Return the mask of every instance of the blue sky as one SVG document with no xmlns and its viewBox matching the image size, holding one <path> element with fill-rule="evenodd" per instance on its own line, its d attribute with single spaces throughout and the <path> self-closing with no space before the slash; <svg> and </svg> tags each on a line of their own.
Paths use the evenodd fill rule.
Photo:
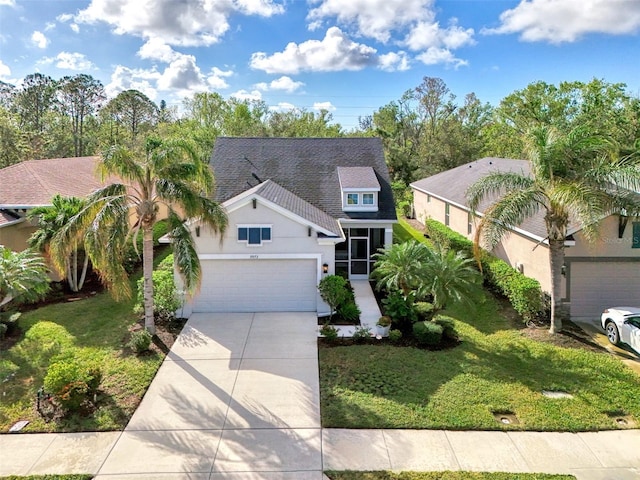
<svg viewBox="0 0 640 480">
<path fill-rule="evenodd" d="M 369 114 L 421 83 L 423 76 L 441 77 L 459 99 L 474 91 L 481 101 L 497 104 L 504 96 L 537 80 L 555 83 L 565 80 L 589 80 L 595 77 L 627 84 L 630 93 L 640 96 L 640 0 L 82 0 L 0 0 L 0 80 L 16 84 L 27 74 L 39 72 L 58 78 L 85 72 L 102 81 L 110 97 L 127 88 L 138 88 L 155 101 L 179 107 L 183 98 L 199 91 L 216 91 L 222 95 L 262 99 L 272 109 L 303 108 L 312 111 L 325 107 L 337 121 L 348 128 L 357 125 L 358 116 Z"/>
</svg>

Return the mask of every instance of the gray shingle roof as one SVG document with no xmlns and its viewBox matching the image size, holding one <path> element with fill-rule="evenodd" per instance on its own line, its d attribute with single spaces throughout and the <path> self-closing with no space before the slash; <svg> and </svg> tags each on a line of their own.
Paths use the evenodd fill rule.
<svg viewBox="0 0 640 480">
<path fill-rule="evenodd" d="M 338 167 L 338 175 L 340 184 L 343 189 L 351 188 L 356 189 L 379 189 L 380 185 L 377 179 L 373 168 L 369 167 Z"/>
<path fill-rule="evenodd" d="M 479 179 L 492 172 L 512 172 L 530 175 L 529 161 L 521 160 L 487 157 L 411 183 L 411 187 L 426 192 L 450 202 L 467 207 L 466 192 L 469 187 Z M 524 231 L 541 238 L 546 238 L 547 234 L 544 219 L 544 211 L 539 213 L 527 219 L 518 227 Z M 483 211 L 492 203 L 491 198 L 480 205 L 479 212 Z"/>
<path fill-rule="evenodd" d="M 334 234 L 336 236 L 341 236 L 342 232 L 338 221 L 329 215 L 272 181 L 268 180 L 261 184 L 256 188 L 255 193 L 266 199 L 311 222 Z"/>
<path fill-rule="evenodd" d="M 216 140 L 211 162 L 216 182 L 216 200 L 223 202 L 258 184 L 270 179 L 278 185 L 336 219 L 343 218 L 381 220 L 395 220 L 396 216 L 388 171 L 384 158 L 381 140 L 376 138 L 255 138 L 221 137 Z M 337 167 L 372 167 L 380 187 L 378 212 L 343 212 Z"/>
</svg>

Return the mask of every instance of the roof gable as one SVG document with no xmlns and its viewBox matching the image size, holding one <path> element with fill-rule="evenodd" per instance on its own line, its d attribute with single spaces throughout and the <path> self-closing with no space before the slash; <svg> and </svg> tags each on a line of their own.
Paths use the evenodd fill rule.
<svg viewBox="0 0 640 480">
<path fill-rule="evenodd" d="M 211 162 L 216 182 L 216 200 L 223 202 L 269 179 L 296 196 L 334 218 L 385 220 L 395 221 L 396 217 L 388 170 L 384 158 L 381 140 L 376 138 L 255 138 L 221 137 L 216 140 Z M 380 188 L 380 209 L 376 212 L 343 212 L 338 167 L 371 167 Z"/>
<path fill-rule="evenodd" d="M 295 216 L 300 218 L 313 225 L 325 235 L 342 237 L 342 230 L 337 220 L 269 179 L 260 184 L 225 202 L 225 207 L 229 208 L 236 203 L 258 197 L 289 212 Z"/>
</svg>

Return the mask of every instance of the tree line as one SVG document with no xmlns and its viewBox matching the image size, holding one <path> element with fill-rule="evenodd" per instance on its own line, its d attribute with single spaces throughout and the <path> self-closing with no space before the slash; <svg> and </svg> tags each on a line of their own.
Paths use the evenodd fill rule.
<svg viewBox="0 0 640 480">
<path fill-rule="evenodd" d="M 140 91 L 127 90 L 108 100 L 101 82 L 86 73 L 57 79 L 38 73 L 25 76 L 19 86 L 0 82 L 0 168 L 28 159 L 96 155 L 113 144 L 128 145 L 151 133 L 165 137 L 190 139 L 204 159 L 209 157 L 217 136 L 339 137 L 346 136 L 377 136 L 382 138 L 387 161 L 393 180 L 401 185 L 482 157 L 527 158 L 523 135 L 532 128 L 548 126 L 568 133 L 578 126 L 610 140 L 622 153 L 636 150 L 640 134 L 640 99 L 627 91 L 626 85 L 594 79 L 589 82 L 562 82 L 557 85 L 535 82 L 506 96 L 497 106 L 482 102 L 474 93 L 467 93 L 460 101 L 440 78 L 424 77 L 423 82 L 367 116 L 359 118 L 358 126 L 349 130 L 335 122 L 329 111 L 312 112 L 301 109 L 274 111 L 262 100 L 226 99 L 217 93 L 202 92 L 184 100 L 181 108 L 167 106 L 165 100 L 157 104 Z"/>
</svg>

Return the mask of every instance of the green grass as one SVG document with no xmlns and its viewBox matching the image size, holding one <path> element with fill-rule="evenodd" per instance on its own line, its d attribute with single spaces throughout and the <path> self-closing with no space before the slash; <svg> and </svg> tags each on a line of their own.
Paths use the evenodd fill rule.
<svg viewBox="0 0 640 480">
<path fill-rule="evenodd" d="M 499 311 L 497 302 L 486 293 L 473 312 L 452 309 L 447 313 L 454 317 L 462 343 L 451 350 L 433 351 L 384 345 L 360 345 L 323 348 L 319 350 L 322 423 L 324 427 L 349 428 L 387 428 L 564 431 L 585 431 L 619 428 L 607 412 L 631 415 L 640 423 L 640 376 L 609 354 L 590 351 L 580 348 L 563 348 L 530 339 L 511 327 Z M 505 425 L 496 421 L 492 412 L 514 412 L 521 424 Z M 542 395 L 541 390 L 561 390 L 573 395 L 574 399 L 551 399 Z"/>
<path fill-rule="evenodd" d="M 48 305 L 26 313 L 20 318 L 19 323 L 25 334 L 21 340 L 7 351 L 0 352 L 0 381 L 6 378 L 8 374 L 15 373 L 14 377 L 0 384 L 0 431 L 6 431 L 16 421 L 27 419 L 30 423 L 23 431 L 97 431 L 123 429 L 149 385 L 163 359 L 161 354 L 151 354 L 139 357 L 122 349 L 130 328 L 138 318 L 132 313 L 133 301 L 115 302 L 108 293 L 101 293 L 91 298 L 70 302 Z M 35 406 L 36 392 L 42 385 L 50 360 L 70 349 L 84 360 L 96 362 L 100 365 L 103 375 L 98 398 L 98 408 L 90 415 L 71 415 L 66 418 L 47 421 L 36 412 Z M 157 263 L 170 251 L 166 250 L 156 256 Z M 133 286 L 137 278 L 132 278 Z"/>
<path fill-rule="evenodd" d="M 398 219 L 398 223 L 393 224 L 393 243 L 402 243 L 410 239 L 414 239 L 422 243 L 430 244 L 428 239 L 425 238 L 423 233 L 418 231 L 413 228 L 407 223 L 405 219 L 399 216 Z"/>
<path fill-rule="evenodd" d="M 400 472 L 378 471 L 367 472 L 335 471 L 328 471 L 324 473 L 332 480 L 575 480 L 576 477 L 572 475 L 561 475 L 526 473 L 503 473 L 499 472 L 493 473 L 463 472 L 464 471 L 453 472 L 449 471 L 441 472 Z"/>
</svg>

